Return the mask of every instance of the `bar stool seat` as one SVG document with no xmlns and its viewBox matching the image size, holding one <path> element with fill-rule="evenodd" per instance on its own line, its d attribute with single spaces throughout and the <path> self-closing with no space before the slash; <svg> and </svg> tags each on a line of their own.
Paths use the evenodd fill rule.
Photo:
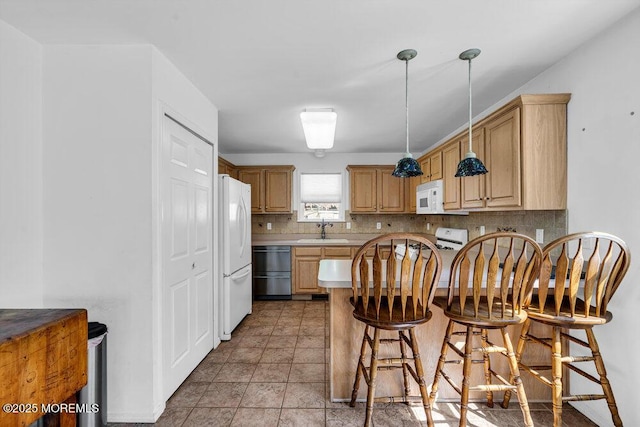
<svg viewBox="0 0 640 427">
<path fill-rule="evenodd" d="M 548 296 L 541 309 L 540 303 L 537 301 L 530 303 L 527 309 L 527 315 L 531 320 L 550 325 L 561 323 L 571 324 L 571 329 L 587 328 L 592 326 L 605 324 L 612 320 L 613 316 L 611 312 L 607 311 L 602 315 L 596 315 L 596 307 L 590 306 L 588 314 L 585 314 L 586 303 L 580 298 L 576 299 L 574 309 L 575 313 L 571 315 L 571 306 L 567 300 L 563 301 L 559 308 L 558 314 L 556 314 L 554 296 Z"/>
<path fill-rule="evenodd" d="M 464 325 L 483 326 L 489 329 L 494 328 L 499 328 L 523 323 L 527 319 L 527 314 L 524 310 L 519 312 L 513 312 L 513 316 L 505 317 L 490 317 L 489 312 L 487 298 L 483 296 L 479 298 L 478 311 L 478 315 L 476 318 L 474 306 L 466 303 L 461 311 L 460 304 L 460 300 L 454 300 L 449 306 L 447 303 L 447 297 L 438 297 L 434 298 L 434 304 L 442 309 L 447 317 L 456 322 Z M 493 301 L 491 312 L 498 313 L 502 311 L 504 305 L 499 301 Z M 510 305 L 505 305 L 505 309 L 510 310 Z"/>
<path fill-rule="evenodd" d="M 353 317 L 365 325 L 350 405 L 355 406 L 361 378 L 365 379 L 368 388 L 367 393 L 365 427 L 372 424 L 374 402 L 421 402 L 425 412 L 428 426 L 433 426 L 433 422 L 423 369 L 414 328 L 428 321 L 433 316 L 429 308 L 441 273 L 441 258 L 434 244 L 422 235 L 407 233 L 393 233 L 374 238 L 361 246 L 354 257 L 351 268 L 353 296 L 349 299 L 354 308 Z M 379 371 L 389 371 L 402 370 L 404 387 L 402 396 L 376 397 L 375 392 Z M 381 357 L 380 344 L 398 345 L 398 354 L 391 357 Z M 381 338 L 381 330 L 397 331 L 397 338 Z M 411 391 L 411 379 L 418 384 L 420 395 L 413 395 Z M 369 366 L 365 364 L 368 347 L 370 351 Z M 407 345 L 411 351 L 411 356 L 407 350 Z"/>
<path fill-rule="evenodd" d="M 402 305 L 400 297 L 394 297 L 393 306 L 390 311 L 389 304 L 386 299 L 381 300 L 379 315 L 376 315 L 376 303 L 374 297 L 370 297 L 366 310 L 361 299 L 355 305 L 352 297 L 349 302 L 354 306 L 353 317 L 371 326 L 387 330 L 401 330 L 420 325 L 428 321 L 432 316 L 432 312 L 428 310 L 425 316 L 423 316 L 421 310 L 415 316 L 411 310 L 406 312 L 405 318 L 402 317 Z M 413 299 L 410 295 L 407 299 L 407 306 L 413 307 Z M 392 313 L 393 317 L 388 314 Z"/>
</svg>

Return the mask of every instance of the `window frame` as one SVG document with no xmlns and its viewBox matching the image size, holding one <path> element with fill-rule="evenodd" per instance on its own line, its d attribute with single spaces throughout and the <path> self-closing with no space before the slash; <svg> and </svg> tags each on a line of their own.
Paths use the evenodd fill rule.
<svg viewBox="0 0 640 427">
<path fill-rule="evenodd" d="M 296 184 L 295 203 L 297 207 L 297 222 L 304 223 L 320 223 L 323 219 L 308 219 L 304 217 L 304 211 L 303 204 L 301 201 L 301 194 L 302 190 L 301 185 L 301 176 L 304 174 L 311 174 L 340 175 L 341 177 L 341 186 L 342 186 L 340 207 L 338 211 L 338 218 L 329 220 L 325 219 L 325 222 L 329 221 L 337 223 L 346 221 L 347 197 L 348 197 L 346 181 L 347 180 L 346 171 L 325 171 L 296 171 Z"/>
</svg>

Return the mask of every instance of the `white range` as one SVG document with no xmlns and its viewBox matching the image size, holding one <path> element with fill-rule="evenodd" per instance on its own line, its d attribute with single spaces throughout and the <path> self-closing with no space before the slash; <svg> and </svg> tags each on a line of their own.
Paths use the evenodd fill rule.
<svg viewBox="0 0 640 427">
<path fill-rule="evenodd" d="M 436 238 L 436 245 L 439 250 L 452 250 L 459 251 L 468 241 L 468 233 L 467 229 L 446 228 L 442 227 L 437 229 L 435 234 Z"/>
<path fill-rule="evenodd" d="M 449 269 L 453 259 L 458 252 L 468 241 L 468 233 L 466 229 L 440 228 L 436 231 L 436 244 L 442 257 L 443 267 L 438 285 L 439 289 L 448 287 L 449 275 Z M 351 281 L 351 260 L 335 259 L 324 259 L 320 261 L 318 273 L 318 282 L 320 287 L 331 288 L 348 288 L 352 286 Z M 405 249 L 403 244 L 399 244 L 396 248 L 396 255 L 402 257 Z M 415 250 L 418 248 L 412 248 L 411 251 Z"/>
</svg>

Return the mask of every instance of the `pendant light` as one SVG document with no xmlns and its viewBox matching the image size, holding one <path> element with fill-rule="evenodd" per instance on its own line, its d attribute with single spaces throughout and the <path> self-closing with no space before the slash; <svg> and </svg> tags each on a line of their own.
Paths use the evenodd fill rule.
<svg viewBox="0 0 640 427">
<path fill-rule="evenodd" d="M 457 171 L 454 177 L 460 177 L 480 175 L 488 172 L 484 165 L 477 157 L 472 148 L 472 91 L 471 68 L 472 59 L 476 58 L 482 52 L 478 49 L 470 49 L 463 52 L 459 55 L 459 59 L 468 61 L 469 65 L 469 82 L 468 84 L 469 94 L 468 98 L 469 102 L 469 114 L 468 135 L 469 151 L 465 154 L 465 158 L 458 163 Z"/>
<path fill-rule="evenodd" d="M 417 55 L 417 51 L 412 49 L 407 49 L 397 53 L 397 58 L 400 60 L 405 61 L 406 66 L 405 79 L 405 99 L 406 121 L 406 151 L 403 158 L 398 161 L 392 174 L 393 176 L 402 178 L 413 177 L 423 175 L 423 173 L 418 162 L 413 157 L 409 150 L 409 119 L 408 96 L 408 62 Z"/>
</svg>

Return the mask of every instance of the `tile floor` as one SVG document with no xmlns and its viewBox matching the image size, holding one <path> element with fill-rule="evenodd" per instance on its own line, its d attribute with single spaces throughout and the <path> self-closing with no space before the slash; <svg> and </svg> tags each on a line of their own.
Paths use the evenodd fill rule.
<svg viewBox="0 0 640 427">
<path fill-rule="evenodd" d="M 352 409 L 345 403 L 331 403 L 328 398 L 328 305 L 326 301 L 254 301 L 253 314 L 244 319 L 233 334 L 232 340 L 223 343 L 206 357 L 169 400 L 165 411 L 155 426 L 362 426 L 364 421 L 364 403 L 359 403 Z M 492 410 L 481 404 L 472 404 L 468 419 L 468 426 L 489 426 L 502 427 L 523 425 L 519 407 L 515 399 L 508 410 L 497 405 Z M 423 409 L 400 404 L 377 404 L 374 409 L 374 426 L 426 426 Z M 437 426 L 458 426 L 457 405 L 450 403 L 437 403 L 433 409 L 433 416 Z M 533 403 L 530 407 L 535 426 L 553 426 L 553 417 L 550 404 Z M 563 414 L 564 426 L 596 426 L 568 405 Z M 124 427 L 126 424 L 109 424 Z"/>
</svg>

